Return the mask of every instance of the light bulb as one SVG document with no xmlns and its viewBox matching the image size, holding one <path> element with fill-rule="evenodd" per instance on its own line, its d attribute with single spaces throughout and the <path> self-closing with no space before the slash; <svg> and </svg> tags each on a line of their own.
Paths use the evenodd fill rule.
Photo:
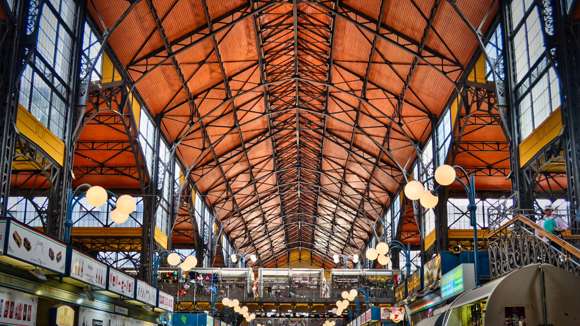
<svg viewBox="0 0 580 326">
<path fill-rule="evenodd" d="M 349 292 L 348 291 L 344 291 L 341 293 L 341 297 L 344 299 L 347 299 L 349 295 Z"/>
<path fill-rule="evenodd" d="M 358 295 L 358 291 L 355 289 L 351 289 L 349 293 L 350 296 L 352 297 L 356 297 Z"/>
<path fill-rule="evenodd" d="M 184 261 L 184 264 L 187 264 L 189 267 L 189 269 L 196 267 L 198 262 L 197 263 L 197 258 L 195 256 L 189 255 L 191 256 L 187 256 Z"/>
<path fill-rule="evenodd" d="M 174 252 L 172 253 L 171 253 L 167 256 L 167 260 L 168 264 L 172 266 L 177 266 L 181 261 L 180 255 Z"/>
<path fill-rule="evenodd" d="M 379 255 L 378 260 L 379 264 L 383 266 L 385 266 L 390 262 L 390 258 L 388 256 L 384 255 Z"/>
<path fill-rule="evenodd" d="M 117 199 L 116 204 L 116 208 L 123 212 L 127 214 L 129 214 L 133 213 L 136 209 L 136 199 L 129 195 L 122 195 Z"/>
<path fill-rule="evenodd" d="M 108 196 L 107 192 L 103 187 L 99 186 L 91 186 L 87 191 L 85 195 L 87 201 L 91 206 L 95 207 L 99 207 L 103 205 L 107 202 L 108 198 Z"/>
<path fill-rule="evenodd" d="M 110 216 L 112 221 L 117 224 L 122 224 L 126 222 L 128 220 L 129 216 L 129 215 L 124 212 L 119 211 L 116 207 L 115 209 L 111 211 Z"/>
<path fill-rule="evenodd" d="M 231 262 L 233 263 L 237 263 L 238 259 L 237 255 L 235 254 L 231 254 L 230 257 Z"/>
<path fill-rule="evenodd" d="M 427 209 L 431 209 L 437 206 L 438 202 L 438 197 L 434 195 L 429 191 L 425 191 L 421 196 L 420 201 L 421 206 L 422 206 Z"/>
<path fill-rule="evenodd" d="M 253 255 L 250 255 L 250 259 L 252 263 L 256 263 L 257 259 L 257 256 L 255 254 L 251 254 Z"/>
<path fill-rule="evenodd" d="M 387 243 L 385 242 L 379 242 L 376 247 L 376 251 L 380 254 L 384 255 L 388 253 L 389 247 Z"/>
<path fill-rule="evenodd" d="M 352 256 L 352 260 L 354 264 L 357 264 L 359 261 L 359 256 L 360 255 L 356 254 Z"/>
<path fill-rule="evenodd" d="M 422 193 L 425 191 L 424 188 L 423 183 L 422 185 L 419 181 L 413 180 L 407 183 L 404 188 L 404 192 L 406 197 L 411 200 L 416 200 L 420 198 Z"/>
<path fill-rule="evenodd" d="M 371 261 L 374 261 L 378 256 L 378 252 L 373 248 L 368 248 L 366 252 L 366 258 Z"/>
<path fill-rule="evenodd" d="M 435 172 L 435 179 L 437 183 L 443 186 L 447 186 L 452 184 L 455 180 L 456 178 L 456 174 L 455 170 L 452 166 L 444 164 L 438 167 Z"/>
</svg>

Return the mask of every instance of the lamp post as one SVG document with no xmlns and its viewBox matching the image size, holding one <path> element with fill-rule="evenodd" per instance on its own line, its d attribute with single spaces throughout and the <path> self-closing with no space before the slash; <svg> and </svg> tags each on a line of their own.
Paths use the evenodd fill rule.
<svg viewBox="0 0 580 326">
<path fill-rule="evenodd" d="M 470 223 L 473 228 L 473 244 L 474 274 L 476 286 L 479 286 L 478 269 L 478 236 L 476 212 L 477 208 L 476 202 L 475 179 L 473 174 L 470 175 L 463 167 L 456 165 L 453 166 L 444 164 L 438 167 L 435 172 L 434 178 L 437 183 L 442 186 L 448 186 L 457 181 L 462 185 L 468 198 L 468 207 Z M 428 209 L 433 208 L 438 204 L 438 197 L 432 194 L 431 190 L 427 189 L 421 182 L 414 180 L 407 183 L 404 189 L 405 196 L 411 200 L 419 200 L 421 206 Z M 456 170 L 460 171 L 464 177 L 465 181 L 457 177 Z"/>
<path fill-rule="evenodd" d="M 99 207 L 107 203 L 109 196 L 117 197 L 116 203 L 116 208 L 111 213 L 112 221 L 118 224 L 121 224 L 128 220 L 129 214 L 133 213 L 136 209 L 136 203 L 134 198 L 129 195 L 124 195 L 118 196 L 111 192 L 100 186 L 95 186 L 88 184 L 81 184 L 73 190 L 68 193 L 67 208 L 64 226 L 65 226 L 63 240 L 67 245 L 71 243 L 71 236 L 73 224 L 73 213 L 74 207 L 80 200 L 83 194 L 90 205 L 94 207 Z"/>
<path fill-rule="evenodd" d="M 381 265 L 386 266 L 390 263 L 390 259 L 388 259 L 388 254 L 390 254 L 392 248 L 398 249 L 403 251 L 405 256 L 405 265 L 406 269 L 405 284 L 405 297 L 409 296 L 408 295 L 408 280 L 411 274 L 411 267 L 410 246 L 407 244 L 405 244 L 400 241 L 393 239 L 389 243 L 385 242 L 379 242 L 375 248 L 371 248 L 367 249 L 366 254 L 366 258 L 371 261 L 377 260 Z M 386 257 L 386 259 L 382 257 Z"/>
</svg>

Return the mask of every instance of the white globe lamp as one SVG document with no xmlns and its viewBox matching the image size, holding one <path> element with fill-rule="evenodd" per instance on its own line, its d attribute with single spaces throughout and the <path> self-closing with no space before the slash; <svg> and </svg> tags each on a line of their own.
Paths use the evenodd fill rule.
<svg viewBox="0 0 580 326">
<path fill-rule="evenodd" d="M 452 166 L 444 164 L 438 167 L 435 172 L 435 179 L 437 183 L 443 186 L 447 186 L 452 184 L 455 180 L 456 178 L 456 174 L 455 170 Z"/>
<path fill-rule="evenodd" d="M 129 216 L 127 213 L 120 211 L 116 208 L 111 211 L 110 216 L 112 221 L 117 224 L 122 224 L 126 222 L 128 220 Z"/>
<path fill-rule="evenodd" d="M 374 248 L 368 248 L 366 252 L 366 258 L 371 261 L 373 261 L 378 258 L 378 253 L 376 249 Z"/>
<path fill-rule="evenodd" d="M 411 200 L 416 200 L 420 198 L 422 193 L 425 191 L 424 188 L 423 183 L 422 185 L 419 181 L 413 180 L 407 183 L 404 188 L 404 192 L 406 197 Z"/>
<path fill-rule="evenodd" d="M 434 195 L 429 191 L 425 191 L 422 195 L 419 200 L 421 205 L 422 206 L 427 209 L 431 209 L 437 206 L 438 202 L 438 197 Z"/>
<path fill-rule="evenodd" d="M 378 254 L 384 255 L 388 253 L 389 249 L 389 247 L 387 243 L 385 242 L 379 242 L 376 247 L 376 252 L 377 250 Z"/>
<path fill-rule="evenodd" d="M 250 260 L 252 263 L 256 263 L 257 259 L 257 256 L 255 254 L 251 254 L 253 255 L 250 255 Z"/>
<path fill-rule="evenodd" d="M 389 264 L 390 263 L 390 259 L 389 256 L 385 255 L 379 255 L 378 260 L 378 261 L 380 265 L 385 266 Z"/>
<path fill-rule="evenodd" d="M 169 265 L 174 266 L 178 266 L 181 261 L 180 255 L 174 252 L 172 253 L 170 253 L 167 257 L 167 261 Z"/>
<path fill-rule="evenodd" d="M 99 207 L 103 205 L 107 202 L 108 198 L 108 196 L 107 192 L 103 187 L 99 186 L 91 186 L 87 191 L 85 195 L 87 201 L 91 206 L 95 207 Z"/>
<path fill-rule="evenodd" d="M 133 213 L 136 209 L 136 202 L 135 198 L 129 195 L 122 195 L 117 199 L 116 204 L 116 208 L 123 212 L 127 214 L 129 214 Z"/>
</svg>

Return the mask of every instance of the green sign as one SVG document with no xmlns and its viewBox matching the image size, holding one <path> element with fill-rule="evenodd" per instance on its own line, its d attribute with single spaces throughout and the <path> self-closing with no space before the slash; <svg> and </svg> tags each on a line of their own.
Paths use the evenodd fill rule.
<svg viewBox="0 0 580 326">
<path fill-rule="evenodd" d="M 465 290 L 464 281 L 464 264 L 461 264 L 442 276 L 441 281 L 441 295 L 443 299 L 445 299 L 457 295 Z"/>
</svg>

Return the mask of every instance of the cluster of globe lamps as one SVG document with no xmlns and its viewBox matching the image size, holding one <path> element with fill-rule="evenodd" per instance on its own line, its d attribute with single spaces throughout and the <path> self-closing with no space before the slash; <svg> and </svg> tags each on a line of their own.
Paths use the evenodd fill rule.
<svg viewBox="0 0 580 326">
<path fill-rule="evenodd" d="M 340 294 L 343 300 L 338 300 L 336 303 L 335 313 L 339 316 L 343 314 L 344 310 L 346 310 L 350 304 L 350 302 L 354 301 L 358 295 L 358 291 L 356 289 L 352 289 L 349 291 L 344 291 Z"/>
<path fill-rule="evenodd" d="M 110 212 L 110 216 L 112 221 L 117 224 L 121 224 L 125 223 L 128 219 L 130 214 L 136 210 L 136 202 L 135 198 L 127 194 L 125 194 L 118 197 L 115 203 L 115 208 Z M 87 202 L 94 207 L 100 207 L 105 204 L 108 200 L 108 192 L 103 187 L 99 186 L 91 186 L 87 191 L 85 195 Z"/>
<path fill-rule="evenodd" d="M 228 297 L 224 297 L 221 301 L 224 307 L 228 307 L 233 309 L 234 311 L 235 312 L 243 316 L 248 323 L 252 322 L 256 317 L 255 313 L 250 313 L 247 306 L 241 306 L 239 300 L 237 299 L 229 299 Z"/>
</svg>

